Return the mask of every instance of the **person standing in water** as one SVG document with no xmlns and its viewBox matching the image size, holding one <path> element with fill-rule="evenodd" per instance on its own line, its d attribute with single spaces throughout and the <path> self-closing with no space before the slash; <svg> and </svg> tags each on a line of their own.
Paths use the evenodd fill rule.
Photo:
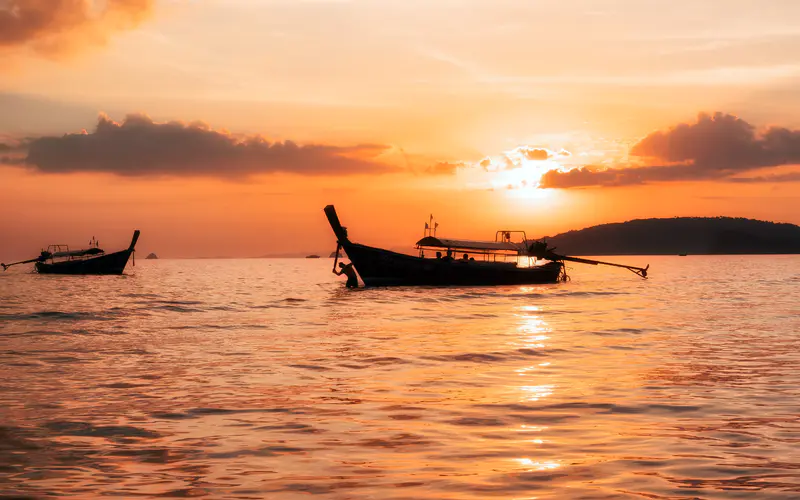
<svg viewBox="0 0 800 500">
<path fill-rule="evenodd" d="M 340 262 L 339 264 L 340 270 L 338 271 L 334 269 L 332 272 L 338 276 L 345 275 L 347 276 L 347 280 L 346 285 L 347 288 L 358 288 L 358 281 L 356 273 L 352 263 L 345 264 Z"/>
</svg>

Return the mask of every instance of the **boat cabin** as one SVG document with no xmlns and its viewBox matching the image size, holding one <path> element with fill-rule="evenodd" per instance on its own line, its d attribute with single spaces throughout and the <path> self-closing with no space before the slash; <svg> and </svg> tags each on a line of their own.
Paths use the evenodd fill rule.
<svg viewBox="0 0 800 500">
<path fill-rule="evenodd" d="M 432 230 L 426 228 L 426 235 L 416 243 L 416 247 L 419 251 L 419 257 L 426 258 L 426 250 L 428 258 L 441 258 L 454 261 L 505 262 L 530 266 L 536 264 L 536 260 L 530 250 L 537 242 L 528 239 L 525 231 L 509 230 L 498 230 L 493 241 L 465 240 L 440 238 L 435 235 Z M 512 235 L 519 235 L 518 241 L 512 241 Z M 430 255 L 436 251 L 436 257 Z M 526 260 L 519 260 L 522 256 Z"/>
<path fill-rule="evenodd" d="M 96 256 L 104 254 L 104 250 L 99 248 L 99 243 L 93 238 L 90 243 L 90 247 L 86 249 L 74 250 L 70 250 L 68 245 L 60 244 L 49 245 L 46 250 L 41 251 L 40 261 L 44 262 L 47 260 L 53 261 L 58 260 L 64 261 L 83 260 Z"/>
</svg>

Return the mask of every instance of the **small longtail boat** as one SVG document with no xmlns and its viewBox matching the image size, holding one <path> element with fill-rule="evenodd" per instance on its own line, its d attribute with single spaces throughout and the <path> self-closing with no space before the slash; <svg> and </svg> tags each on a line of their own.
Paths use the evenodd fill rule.
<svg viewBox="0 0 800 500">
<path fill-rule="evenodd" d="M 323 209 L 337 239 L 337 252 L 343 249 L 366 286 L 415 286 L 420 285 L 443 286 L 480 286 L 546 284 L 567 281 L 564 261 L 596 265 L 600 264 L 625 268 L 646 279 L 648 267 L 642 268 L 555 254 L 544 242 L 527 239 L 524 232 L 503 230 L 496 233 L 495 241 L 481 241 L 442 239 L 435 236 L 436 225 L 426 223 L 426 234 L 416 245 L 420 256 L 413 256 L 351 242 L 346 228 L 342 226 L 333 205 L 328 205 Z M 513 233 L 522 233 L 522 242 L 512 242 L 509 236 Z M 438 250 L 436 257 L 425 257 L 426 249 L 429 253 Z M 529 263 L 533 260 L 533 265 L 521 266 L 520 261 Z M 483 260 L 474 260 L 477 255 Z M 447 251 L 443 258 L 442 251 Z"/>
<path fill-rule="evenodd" d="M 140 230 L 135 230 L 130 245 L 127 249 L 112 253 L 106 254 L 104 250 L 100 249 L 97 243 L 93 242 L 88 249 L 72 250 L 66 245 L 51 245 L 36 258 L 9 264 L 0 264 L 5 272 L 11 266 L 22 264 L 35 263 L 35 270 L 40 274 L 83 275 L 121 275 L 125 268 L 130 257 L 133 253 L 140 234 Z"/>
</svg>

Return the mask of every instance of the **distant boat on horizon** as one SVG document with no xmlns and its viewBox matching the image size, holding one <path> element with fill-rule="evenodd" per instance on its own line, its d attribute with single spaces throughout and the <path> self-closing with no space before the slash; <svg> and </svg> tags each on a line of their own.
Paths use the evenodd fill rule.
<svg viewBox="0 0 800 500">
<path fill-rule="evenodd" d="M 304 258 L 309 259 L 319 259 L 320 257 L 319 255 L 313 254 L 312 255 L 308 255 Z"/>
<path fill-rule="evenodd" d="M 99 246 L 94 237 L 88 249 L 70 250 L 68 245 L 59 244 L 51 245 L 36 258 L 9 264 L 0 264 L 4 271 L 15 265 L 30 263 L 35 263 L 35 269 L 40 274 L 81 275 L 121 275 L 125 268 L 130 257 L 133 253 L 140 234 L 140 230 L 135 230 L 130 244 L 127 249 L 107 254 Z"/>
</svg>

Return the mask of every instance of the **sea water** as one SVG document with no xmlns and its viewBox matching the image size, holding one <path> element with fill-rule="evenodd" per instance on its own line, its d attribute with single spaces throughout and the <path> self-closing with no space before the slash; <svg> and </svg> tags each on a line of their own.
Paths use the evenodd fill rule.
<svg viewBox="0 0 800 500">
<path fill-rule="evenodd" d="M 795 256 L 607 257 L 631 265 L 652 265 L 648 281 L 623 270 L 571 265 L 572 281 L 563 284 L 485 288 L 400 288 L 346 290 L 327 259 L 183 260 L 140 260 L 121 277 L 43 277 L 18 268 L 0 274 L 0 495 L 23 497 L 128 498 L 156 497 L 376 499 L 799 498 L 800 489 L 800 257 Z"/>
</svg>

